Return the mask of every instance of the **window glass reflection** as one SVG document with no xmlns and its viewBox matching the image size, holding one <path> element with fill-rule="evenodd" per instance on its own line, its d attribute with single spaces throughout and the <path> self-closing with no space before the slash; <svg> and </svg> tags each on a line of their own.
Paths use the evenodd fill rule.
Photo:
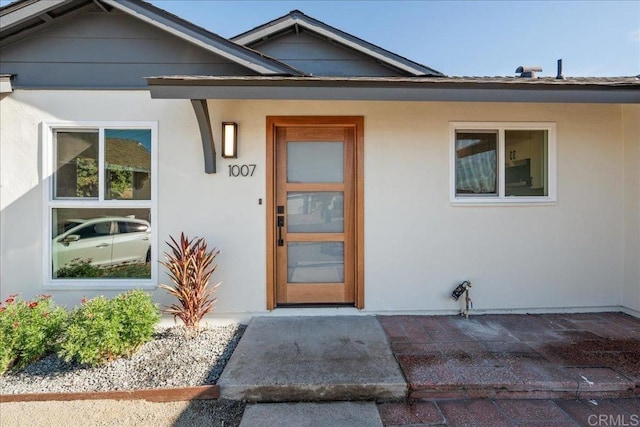
<svg viewBox="0 0 640 427">
<path fill-rule="evenodd" d="M 56 131 L 55 136 L 55 147 L 56 163 L 54 177 L 55 184 L 54 189 L 54 198 L 97 198 L 99 189 L 98 178 L 98 165 L 99 137 L 97 131 Z"/>
<path fill-rule="evenodd" d="M 106 160 L 105 167 L 105 199 L 134 200 L 150 200 L 151 196 L 151 130 L 114 130 L 106 129 L 105 134 L 105 156 Z"/>
<path fill-rule="evenodd" d="M 506 130 L 505 135 L 505 196 L 548 196 L 548 130 Z"/>
<path fill-rule="evenodd" d="M 456 138 L 455 145 L 456 155 L 455 159 L 456 195 L 472 194 L 476 195 L 483 194 L 489 194 L 493 195 L 497 194 L 497 132 L 456 132 Z"/>
<path fill-rule="evenodd" d="M 151 278 L 150 258 L 151 250 L 150 209 L 101 209 L 79 208 L 57 208 L 52 210 L 52 270 L 54 278 L 88 279 L 93 278 Z"/>
</svg>

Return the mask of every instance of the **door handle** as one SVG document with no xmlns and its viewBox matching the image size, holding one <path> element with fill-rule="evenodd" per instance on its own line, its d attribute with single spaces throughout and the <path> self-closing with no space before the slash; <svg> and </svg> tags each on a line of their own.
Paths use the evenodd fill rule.
<svg viewBox="0 0 640 427">
<path fill-rule="evenodd" d="M 277 217 L 278 237 L 278 241 L 277 245 L 280 246 L 284 246 L 284 241 L 282 237 L 282 227 L 284 227 L 284 215 L 278 215 Z"/>
<path fill-rule="evenodd" d="M 106 243 L 102 243 L 102 244 L 95 246 L 98 248 L 102 248 L 110 246 L 110 245 Z"/>
</svg>

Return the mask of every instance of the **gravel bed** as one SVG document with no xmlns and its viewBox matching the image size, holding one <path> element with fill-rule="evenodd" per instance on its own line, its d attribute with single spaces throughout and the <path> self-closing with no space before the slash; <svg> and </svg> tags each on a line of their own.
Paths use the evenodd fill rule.
<svg viewBox="0 0 640 427">
<path fill-rule="evenodd" d="M 0 394 L 112 391 L 194 386 L 215 384 L 237 344 L 246 327 L 241 325 L 227 325 L 223 326 L 202 328 L 197 335 L 182 326 L 167 328 L 160 328 L 155 332 L 154 340 L 144 345 L 131 357 L 119 359 L 102 366 L 92 368 L 73 363 L 66 363 L 55 355 L 50 355 L 17 372 L 10 372 L 0 376 Z"/>
</svg>

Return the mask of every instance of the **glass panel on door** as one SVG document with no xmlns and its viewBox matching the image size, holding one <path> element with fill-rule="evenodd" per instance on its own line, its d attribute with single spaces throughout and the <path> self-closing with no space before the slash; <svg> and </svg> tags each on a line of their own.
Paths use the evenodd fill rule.
<svg viewBox="0 0 640 427">
<path fill-rule="evenodd" d="M 344 229 L 344 215 L 343 192 L 287 192 L 287 232 L 292 233 L 342 233 Z"/>
<path fill-rule="evenodd" d="M 344 179 L 343 165 L 344 161 L 343 150 L 344 146 L 343 142 L 287 142 L 287 182 L 292 183 L 341 183 Z"/>
<path fill-rule="evenodd" d="M 344 246 L 343 242 L 307 242 L 303 243 L 289 243 L 287 250 L 287 259 L 288 283 L 340 283 L 344 282 Z"/>
</svg>

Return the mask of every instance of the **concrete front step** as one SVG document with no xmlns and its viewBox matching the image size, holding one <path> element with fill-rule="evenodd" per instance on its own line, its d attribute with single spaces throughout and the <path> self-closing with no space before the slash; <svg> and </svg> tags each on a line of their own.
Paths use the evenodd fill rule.
<svg viewBox="0 0 640 427">
<path fill-rule="evenodd" d="M 392 353 L 386 336 L 377 319 L 372 316 L 340 316 L 330 317 L 303 316 L 299 317 L 254 317 L 224 370 L 218 382 L 223 398 L 253 402 L 339 401 L 350 400 L 397 400 L 406 398 L 407 388 L 405 379 Z"/>
</svg>

